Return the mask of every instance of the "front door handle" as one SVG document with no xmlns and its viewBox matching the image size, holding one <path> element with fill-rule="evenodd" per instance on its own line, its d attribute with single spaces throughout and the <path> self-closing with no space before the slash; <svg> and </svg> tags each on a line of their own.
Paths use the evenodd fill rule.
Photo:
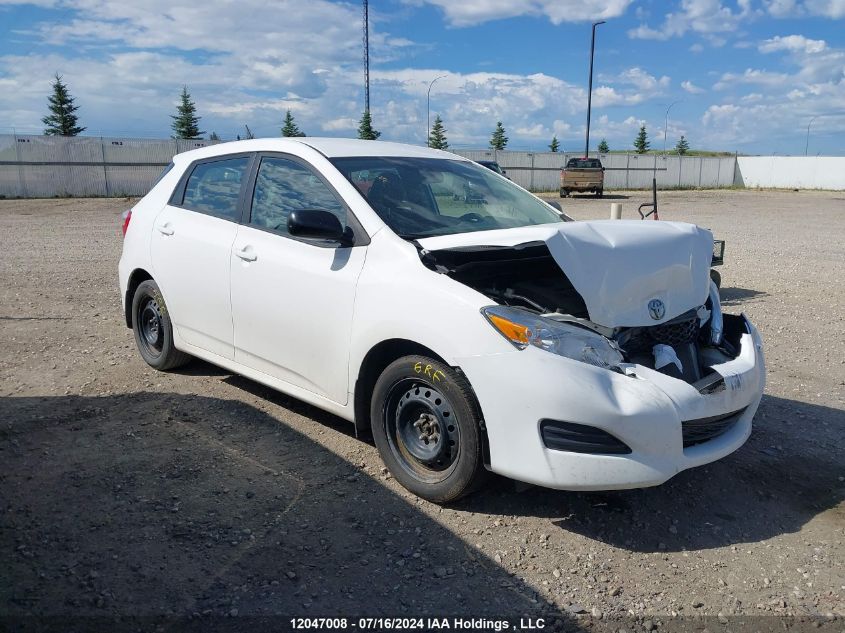
<svg viewBox="0 0 845 633">
<path fill-rule="evenodd" d="M 174 230 L 170 224 L 171 223 L 164 223 L 156 226 L 157 229 L 162 235 L 169 236 L 174 234 Z"/>
<path fill-rule="evenodd" d="M 247 262 L 253 262 L 257 260 L 257 256 L 250 246 L 248 246 L 243 249 L 235 251 L 236 256 L 243 260 Z"/>
</svg>

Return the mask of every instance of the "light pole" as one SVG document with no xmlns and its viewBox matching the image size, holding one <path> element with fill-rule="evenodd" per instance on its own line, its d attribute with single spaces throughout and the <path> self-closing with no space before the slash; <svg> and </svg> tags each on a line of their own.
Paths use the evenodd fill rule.
<svg viewBox="0 0 845 633">
<path fill-rule="evenodd" d="M 808 154 L 809 135 L 810 131 L 810 127 L 813 121 L 819 117 L 815 116 L 814 117 L 813 116 L 808 124 L 807 129 L 807 130 L 805 146 L 805 156 L 809 155 Z"/>
<path fill-rule="evenodd" d="M 448 75 L 442 75 L 433 79 L 429 84 L 427 94 L 427 130 L 425 143 L 428 146 L 430 134 L 430 95 L 433 84 L 438 80 L 447 76 Z"/>
<path fill-rule="evenodd" d="M 664 148 L 663 146 L 664 158 L 666 155 L 667 139 L 668 117 L 669 112 L 673 106 L 681 102 L 682 101 L 675 101 L 669 105 L 666 111 L 665 117 L 664 130 Z"/>
<path fill-rule="evenodd" d="M 605 21 L 600 21 L 592 24 L 592 33 L 590 57 L 589 79 L 588 92 L 588 100 L 587 117 L 585 150 L 584 157 L 588 157 L 589 151 L 590 121 L 591 115 L 591 103 L 594 55 L 596 27 L 601 24 L 605 24 Z"/>
</svg>

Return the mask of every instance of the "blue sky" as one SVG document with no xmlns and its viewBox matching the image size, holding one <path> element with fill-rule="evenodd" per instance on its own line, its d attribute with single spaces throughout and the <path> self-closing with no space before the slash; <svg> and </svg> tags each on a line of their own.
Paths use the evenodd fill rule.
<svg viewBox="0 0 845 633">
<path fill-rule="evenodd" d="M 671 147 L 683 133 L 694 148 L 765 154 L 803 154 L 811 119 L 809 153 L 845 155 L 845 0 L 372 0 L 371 5 L 371 98 L 374 123 L 386 139 L 423 144 L 426 131 L 426 93 L 430 80 L 444 74 L 431 91 L 431 112 L 443 116 L 452 147 L 484 147 L 497 120 L 503 121 L 513 149 L 544 150 L 555 134 L 566 150 L 583 149 L 590 23 L 599 20 L 594 77 L 592 147 L 605 137 L 613 149 L 629 149 L 640 124 L 646 124 L 654 147 L 662 147 L 666 108 L 673 102 L 666 133 Z M 0 132 L 40 133 L 52 76 L 60 72 L 80 106 L 80 121 L 92 135 L 166 137 L 181 87 L 185 83 L 197 104 L 203 130 L 231 139 L 248 125 L 258 136 L 276 136 L 287 108 L 308 135 L 354 136 L 363 107 L 360 4 L 319 0 L 205 0 L 201 3 L 183 0 L 32 0 L 0 0 Z"/>
</svg>

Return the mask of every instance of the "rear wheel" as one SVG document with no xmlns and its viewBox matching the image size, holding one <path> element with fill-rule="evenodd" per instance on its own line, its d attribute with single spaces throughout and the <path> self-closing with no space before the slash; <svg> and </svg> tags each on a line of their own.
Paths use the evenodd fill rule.
<svg viewBox="0 0 845 633">
<path fill-rule="evenodd" d="M 146 280 L 139 285 L 134 294 L 132 305 L 132 326 L 135 336 L 136 344 L 143 359 L 152 367 L 162 371 L 178 367 L 190 361 L 191 356 L 176 349 L 173 343 L 173 327 L 159 288 L 153 280 Z"/>
<path fill-rule="evenodd" d="M 387 367 L 377 381 L 374 389 L 371 407 L 372 430 L 376 445 L 386 466 L 401 485 L 420 497 L 436 503 L 449 503 L 471 492 L 481 483 L 486 472 L 482 463 L 481 418 L 472 390 L 463 375 L 435 359 L 415 355 L 403 357 Z"/>
</svg>

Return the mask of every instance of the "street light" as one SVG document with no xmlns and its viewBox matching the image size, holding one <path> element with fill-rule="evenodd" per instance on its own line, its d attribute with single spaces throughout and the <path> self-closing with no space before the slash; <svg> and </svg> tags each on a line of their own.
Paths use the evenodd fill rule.
<svg viewBox="0 0 845 633">
<path fill-rule="evenodd" d="M 680 100 L 674 102 L 669 105 L 666 111 L 665 117 L 664 130 L 664 148 L 663 146 L 664 157 L 666 156 L 667 138 L 668 118 L 669 112 L 673 106 L 681 102 Z"/>
<path fill-rule="evenodd" d="M 805 156 L 809 155 L 808 154 L 809 135 L 810 131 L 810 127 L 813 121 L 819 117 L 815 116 L 814 117 L 813 116 L 808 124 L 807 129 L 807 130 L 805 146 Z"/>
<path fill-rule="evenodd" d="M 430 94 L 433 84 L 438 80 L 447 76 L 448 75 L 442 75 L 433 79 L 429 84 L 427 95 L 427 122 L 426 145 L 430 144 L 429 143 L 430 131 Z"/>
<path fill-rule="evenodd" d="M 589 153 L 589 141 L 590 129 L 591 107 L 592 84 L 593 74 L 593 66 L 596 26 L 606 23 L 604 21 L 600 21 L 592 24 L 592 33 L 590 57 L 589 84 L 588 89 L 588 103 L 587 114 L 586 137 L 585 150 L 584 157 L 588 157 Z"/>
</svg>

